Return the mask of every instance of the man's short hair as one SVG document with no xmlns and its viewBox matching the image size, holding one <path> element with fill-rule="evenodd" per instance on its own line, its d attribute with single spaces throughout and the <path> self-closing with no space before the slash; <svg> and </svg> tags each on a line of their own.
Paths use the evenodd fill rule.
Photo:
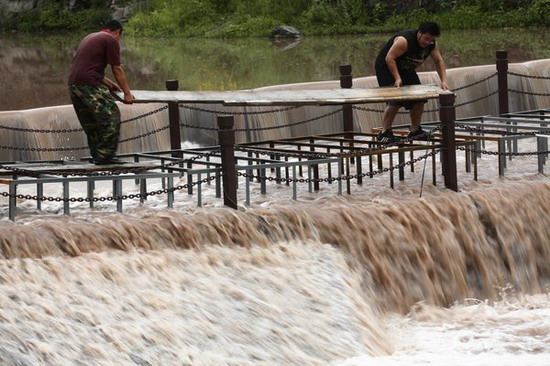
<svg viewBox="0 0 550 366">
<path fill-rule="evenodd" d="M 120 30 L 121 34 L 123 30 L 123 27 L 120 21 L 113 19 L 114 20 L 110 20 L 105 24 L 105 28 L 111 31 L 113 31 Z"/>
<path fill-rule="evenodd" d="M 418 30 L 422 33 L 428 33 L 436 37 L 440 36 L 440 28 L 438 24 L 434 22 L 424 22 L 419 26 Z"/>
</svg>

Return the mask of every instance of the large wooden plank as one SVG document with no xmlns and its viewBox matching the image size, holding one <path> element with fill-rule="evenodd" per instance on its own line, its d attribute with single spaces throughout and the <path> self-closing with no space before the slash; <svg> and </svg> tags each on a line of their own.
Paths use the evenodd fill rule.
<svg viewBox="0 0 550 366">
<path fill-rule="evenodd" d="M 250 90 L 226 91 L 160 91 L 132 90 L 136 103 L 159 102 L 199 103 L 222 104 L 228 106 L 269 106 L 292 105 L 331 105 L 372 103 L 405 100 L 428 99 L 436 99 L 443 91 L 440 87 L 433 85 L 415 85 L 398 88 L 387 87 L 364 89 L 333 89 L 301 90 L 293 89 L 272 91 Z M 117 97 L 122 101 L 123 93 L 116 93 Z"/>
</svg>

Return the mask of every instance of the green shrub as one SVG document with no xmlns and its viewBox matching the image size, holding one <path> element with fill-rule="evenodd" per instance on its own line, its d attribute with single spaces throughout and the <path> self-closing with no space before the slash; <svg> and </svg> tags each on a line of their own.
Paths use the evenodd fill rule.
<svg viewBox="0 0 550 366">
<path fill-rule="evenodd" d="M 530 7 L 528 9 L 528 18 L 532 25 L 546 26 L 550 26 L 550 0 L 534 0 Z"/>
<path fill-rule="evenodd" d="M 297 26 L 306 34 L 337 34 L 390 31 L 415 27 L 422 21 L 431 20 L 439 23 L 443 29 L 468 29 L 517 26 L 550 26 L 550 0 L 425 0 L 412 11 L 406 10 L 398 1 L 368 0 L 147 0 L 138 3 L 136 12 L 126 25 L 127 32 L 147 36 L 174 36 L 239 37 L 268 35 L 274 25 L 287 24 Z M 41 10 L 35 10 L 0 19 L 0 28 L 28 31 L 51 31 L 96 29 L 110 17 L 109 0 L 79 0 L 71 11 L 67 6 L 68 1 L 43 0 Z M 121 0 L 118 4 L 130 3 L 135 0 Z M 410 10 L 412 2 L 408 2 Z"/>
</svg>

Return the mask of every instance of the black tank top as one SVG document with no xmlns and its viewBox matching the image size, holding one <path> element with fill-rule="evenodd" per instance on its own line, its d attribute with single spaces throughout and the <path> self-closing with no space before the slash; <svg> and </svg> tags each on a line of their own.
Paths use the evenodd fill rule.
<svg viewBox="0 0 550 366">
<path fill-rule="evenodd" d="M 375 62 L 375 68 L 377 73 L 382 72 L 390 72 L 387 65 L 385 58 L 393 44 L 395 39 L 400 36 L 404 37 L 407 41 L 407 51 L 396 59 L 396 63 L 400 74 L 415 73 L 416 68 L 421 65 L 435 47 L 435 42 L 424 49 L 421 48 L 417 39 L 417 30 L 413 29 L 407 30 L 401 31 L 392 36 L 380 51 Z"/>
</svg>

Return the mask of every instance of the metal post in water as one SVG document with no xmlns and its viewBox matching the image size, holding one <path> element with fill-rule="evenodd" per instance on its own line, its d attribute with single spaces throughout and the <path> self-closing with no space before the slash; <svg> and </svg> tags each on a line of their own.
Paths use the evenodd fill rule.
<svg viewBox="0 0 550 366">
<path fill-rule="evenodd" d="M 168 107 L 170 131 L 171 150 L 181 150 L 180 117 L 179 107 L 177 102 L 168 102 Z M 179 83 L 177 79 L 173 80 L 167 80 L 165 83 L 167 91 L 177 91 L 179 87 Z M 172 156 L 174 157 L 178 157 L 178 153 L 173 153 Z"/>
<path fill-rule="evenodd" d="M 456 154 L 455 131 L 455 116 L 456 116 L 454 103 L 455 99 L 455 94 L 451 92 L 447 92 L 439 95 L 440 111 L 440 118 L 442 125 L 442 138 L 443 142 L 442 155 L 442 167 L 444 178 L 445 187 L 458 192 Z"/>
<path fill-rule="evenodd" d="M 352 88 L 353 83 L 352 76 L 352 65 L 342 65 L 339 67 L 340 73 L 340 84 L 341 88 Z M 350 104 L 343 104 L 343 128 L 344 132 L 353 132 L 353 106 Z M 345 136 L 345 138 L 351 138 L 354 136 L 351 134 Z"/>
<path fill-rule="evenodd" d="M 222 176 L 223 188 L 224 204 L 229 207 L 237 210 L 237 180 L 235 164 L 235 155 L 234 151 L 235 137 L 235 133 L 233 129 L 234 123 L 234 117 L 231 115 L 221 115 L 217 117 L 218 129 L 218 142 L 221 148 Z"/>
<path fill-rule="evenodd" d="M 499 108 L 499 115 L 501 116 L 504 114 L 509 113 L 508 83 L 508 52 L 503 50 L 496 52 L 496 63 L 498 82 Z"/>
</svg>

